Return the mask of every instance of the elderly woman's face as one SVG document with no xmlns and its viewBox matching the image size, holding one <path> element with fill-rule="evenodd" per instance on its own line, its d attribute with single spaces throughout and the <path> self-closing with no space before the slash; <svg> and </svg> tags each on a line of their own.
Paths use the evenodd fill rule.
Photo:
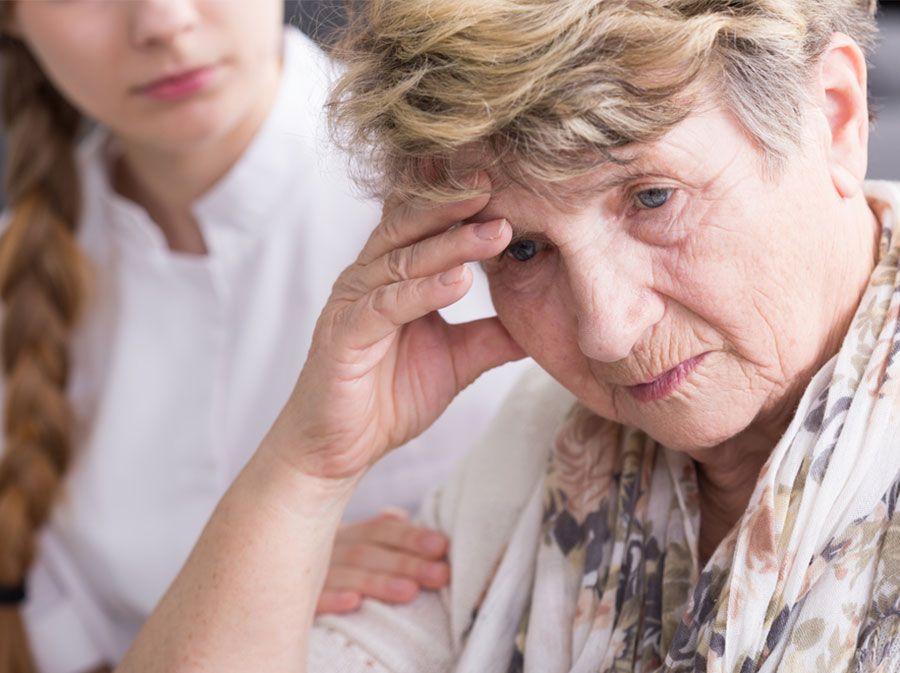
<svg viewBox="0 0 900 673">
<path fill-rule="evenodd" d="M 839 218 L 828 215 L 839 207 L 825 164 L 810 152 L 798 153 L 775 179 L 765 177 L 759 154 L 729 114 L 715 110 L 689 118 L 627 167 L 605 166 L 579 182 L 590 189 L 564 209 L 515 186 L 497 193 L 477 220 L 505 217 L 513 227 L 514 239 L 505 255 L 485 264 L 498 314 L 512 335 L 529 354 L 598 414 L 639 427 L 672 448 L 688 450 L 714 446 L 756 422 L 775 421 L 792 412 L 788 407 L 841 335 L 833 334 L 837 308 L 832 298 L 842 275 L 841 256 L 855 253 L 840 248 Z"/>
</svg>

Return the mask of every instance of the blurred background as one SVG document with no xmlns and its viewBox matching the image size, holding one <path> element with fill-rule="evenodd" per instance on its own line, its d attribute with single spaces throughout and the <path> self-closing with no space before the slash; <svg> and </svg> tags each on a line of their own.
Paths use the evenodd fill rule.
<svg viewBox="0 0 900 673">
<path fill-rule="evenodd" d="M 900 0 L 882 0 L 879 21 L 881 32 L 879 47 L 872 62 L 870 88 L 873 104 L 877 118 L 872 134 L 869 177 L 874 178 L 900 180 Z M 343 23 L 343 8 L 348 0 L 286 0 L 286 20 L 298 26 L 305 32 L 321 42 L 326 42 L 333 31 Z M 3 203 L 2 188 L 0 190 L 0 207 Z M 2 176 L 2 159 L 0 159 L 0 176 Z M 0 149 L 2 149 L 2 136 L 0 136 Z"/>
<path fill-rule="evenodd" d="M 882 9 L 879 22 L 881 30 L 880 44 L 872 64 L 870 89 L 878 118 L 872 134 L 869 175 L 874 178 L 900 179 L 900 1 L 894 0 L 882 3 Z"/>
</svg>

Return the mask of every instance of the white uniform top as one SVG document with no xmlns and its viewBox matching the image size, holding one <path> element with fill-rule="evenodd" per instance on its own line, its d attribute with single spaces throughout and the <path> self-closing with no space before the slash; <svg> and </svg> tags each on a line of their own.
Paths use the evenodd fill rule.
<svg viewBox="0 0 900 673">
<path fill-rule="evenodd" d="M 355 258 L 378 219 L 379 207 L 353 196 L 343 158 L 323 152 L 322 104 L 326 95 L 328 62 L 314 44 L 293 28 L 286 31 L 283 77 L 275 106 L 248 150 L 223 180 L 196 204 L 195 213 L 209 250 L 207 257 L 173 253 L 145 211 L 111 191 L 108 179 L 110 144 L 104 131 L 93 134 L 79 150 L 85 208 L 78 238 L 94 266 L 88 308 L 73 342 L 73 369 L 69 393 L 79 418 L 75 462 L 66 479 L 65 492 L 41 538 L 40 556 L 28 580 L 26 624 L 41 673 L 74 673 L 104 662 L 117 663 L 179 570 L 220 497 L 258 445 L 290 393 L 308 350 L 314 324 L 337 274 Z M 471 436 L 485 426 L 520 370 L 509 366 L 490 373 L 462 394 L 431 430 L 381 463 L 367 476 L 349 510 L 350 518 L 373 514 L 387 503 L 413 507 L 469 447 L 460 444 L 460 426 Z M 477 318 L 492 313 L 483 278 L 472 293 L 449 314 L 452 320 Z"/>
</svg>

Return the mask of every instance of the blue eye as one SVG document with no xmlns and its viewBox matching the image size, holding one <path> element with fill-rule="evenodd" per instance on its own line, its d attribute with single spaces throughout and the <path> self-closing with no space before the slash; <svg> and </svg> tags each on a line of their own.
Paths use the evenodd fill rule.
<svg viewBox="0 0 900 673">
<path fill-rule="evenodd" d="M 523 240 L 514 241 L 507 247 L 506 254 L 519 262 L 526 262 L 533 258 L 538 253 L 538 242 L 528 239 L 521 239 Z"/>
<path fill-rule="evenodd" d="M 636 194 L 636 198 L 640 208 L 647 209 L 656 209 L 661 207 L 667 203 L 671 196 L 674 190 L 661 188 L 654 188 L 641 191 Z"/>
</svg>

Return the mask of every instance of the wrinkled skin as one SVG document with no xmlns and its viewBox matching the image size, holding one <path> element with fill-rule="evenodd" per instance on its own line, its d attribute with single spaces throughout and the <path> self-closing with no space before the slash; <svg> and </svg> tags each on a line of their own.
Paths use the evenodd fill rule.
<svg viewBox="0 0 900 673">
<path fill-rule="evenodd" d="M 556 198 L 545 199 L 518 185 L 447 207 L 421 210 L 398 201 L 387 203 L 383 220 L 356 264 L 344 272 L 321 318 L 312 352 L 290 404 L 275 429 L 274 445 L 290 443 L 281 433 L 289 428 L 304 448 L 290 457 L 305 474 L 340 480 L 360 474 L 385 451 L 422 431 L 477 372 L 517 356 L 516 343 L 596 413 L 640 428 L 669 447 L 689 453 L 701 464 L 702 547 L 708 552 L 742 513 L 762 464 L 784 430 L 808 379 L 837 350 L 874 265 L 879 227 L 861 191 L 867 160 L 868 122 L 865 59 L 854 41 L 836 34 L 811 82 L 800 145 L 772 172 L 760 150 L 725 106 L 710 103 L 651 145 L 625 148 L 626 166 L 607 164 L 556 191 Z M 469 279 L 459 263 L 480 261 L 488 272 L 500 323 L 448 326 L 431 312 L 451 303 L 468 289 Z M 650 382 L 681 363 L 700 355 L 706 356 L 677 388 L 651 401 L 638 399 L 627 387 Z M 446 230 L 457 221 L 470 225 Z"/>
<path fill-rule="evenodd" d="M 428 427 L 460 389 L 485 370 L 526 353 L 535 357 L 594 411 L 637 425 L 661 441 L 694 457 L 700 466 L 700 555 L 706 558 L 744 511 L 760 466 L 773 447 L 809 374 L 836 348 L 873 267 L 878 226 L 863 193 L 868 132 L 865 59 L 850 39 L 836 34 L 816 66 L 803 112 L 804 142 L 774 176 L 766 176 L 761 155 L 722 106 L 699 110 L 653 146 L 628 148 L 651 163 L 648 172 L 608 190 L 595 185 L 583 201 L 545 203 L 529 193 L 491 189 L 489 175 L 476 178 L 485 196 L 426 210 L 394 198 L 358 260 L 343 273 L 318 322 L 312 350 L 290 400 L 256 454 L 226 496 L 191 559 L 141 635 L 122 670 L 148 670 L 147 661 L 166 671 L 188 656 L 211 670 L 252 666 L 263 657 L 287 671 L 308 658 L 308 627 L 329 559 L 323 551 L 360 476 L 385 453 Z M 450 326 L 435 312 L 464 296 L 472 280 L 466 262 L 482 262 L 490 274 L 499 319 Z M 623 386 L 646 381 L 699 349 L 711 354 L 675 389 L 641 404 Z M 606 165 L 586 179 L 604 182 L 618 170 Z M 283 545 L 284 536 L 298 533 L 297 544 Z M 212 572 L 222 579 L 214 585 L 203 583 Z M 246 550 L 245 535 L 252 530 L 254 545 Z M 520 241 L 510 247 L 514 226 Z M 523 237 L 546 245 L 523 245 Z"/>
<path fill-rule="evenodd" d="M 477 219 L 507 218 L 514 230 L 514 241 L 535 241 L 533 256 L 523 262 L 508 254 L 485 264 L 499 316 L 518 344 L 599 415 L 640 427 L 669 447 L 696 453 L 717 446 L 755 424 L 781 424 L 813 372 L 836 350 L 858 296 L 845 288 L 859 288 L 865 273 L 858 261 L 872 261 L 874 238 L 871 227 L 848 228 L 841 215 L 842 205 L 812 155 L 792 160 L 778 179 L 767 179 L 761 172 L 760 158 L 729 114 L 717 109 L 694 116 L 624 169 L 602 169 L 580 182 L 601 181 L 632 171 L 624 184 L 572 199 L 566 207 L 543 200 L 516 186 L 496 195 Z M 710 353 L 680 388 L 661 401 L 640 402 L 626 387 L 648 382 L 682 362 L 703 353 Z M 648 209 L 638 199 L 655 189 L 672 191 L 663 205 Z"/>
</svg>

